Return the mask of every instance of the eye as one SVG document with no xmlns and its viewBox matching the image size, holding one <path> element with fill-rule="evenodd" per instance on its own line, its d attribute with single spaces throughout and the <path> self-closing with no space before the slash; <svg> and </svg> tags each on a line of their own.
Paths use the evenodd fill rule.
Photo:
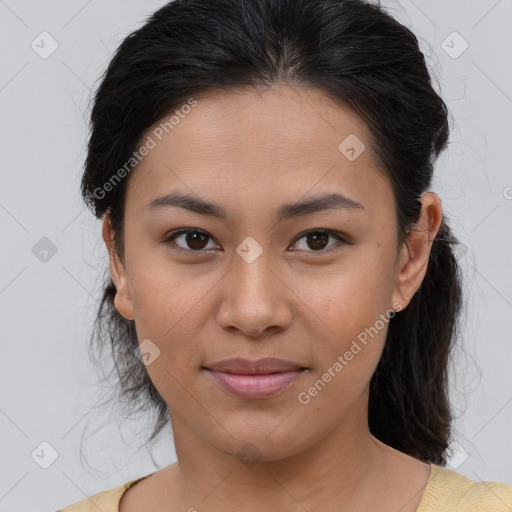
<svg viewBox="0 0 512 512">
<path fill-rule="evenodd" d="M 189 252 L 201 252 L 206 249 L 208 249 L 206 242 L 212 238 L 207 232 L 196 228 L 180 229 L 172 234 L 164 240 L 164 243 L 171 243 L 178 246 L 178 250 L 181 250 Z M 189 245 L 184 247 L 177 244 L 175 241 L 183 237 L 184 237 L 182 243 Z"/>
<path fill-rule="evenodd" d="M 313 230 L 310 230 L 300 235 L 296 238 L 296 242 L 305 239 L 306 249 L 302 248 L 297 250 L 305 250 L 308 252 L 330 252 L 332 247 L 332 246 L 339 245 L 342 243 L 348 243 L 341 235 L 334 231 L 325 229 L 317 229 Z M 327 244 L 330 236 L 339 242 L 338 244 L 334 243 L 329 246 Z M 307 251 L 307 245 L 312 249 L 312 251 Z M 330 249 L 325 250 L 326 246 Z"/>
</svg>

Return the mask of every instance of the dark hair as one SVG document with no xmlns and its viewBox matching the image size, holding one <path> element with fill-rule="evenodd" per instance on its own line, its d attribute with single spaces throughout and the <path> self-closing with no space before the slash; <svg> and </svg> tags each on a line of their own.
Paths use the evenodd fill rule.
<svg viewBox="0 0 512 512">
<path fill-rule="evenodd" d="M 430 187 L 434 160 L 446 146 L 449 132 L 447 107 L 432 86 L 425 60 L 414 34 L 376 4 L 358 0 L 174 0 L 152 14 L 144 25 L 124 39 L 111 61 L 95 94 L 91 117 L 91 131 L 81 189 L 83 197 L 98 219 L 107 213 L 115 233 L 115 249 L 124 261 L 123 232 L 124 198 L 128 176 L 112 187 L 104 185 L 131 159 L 144 131 L 195 96 L 217 89 L 230 90 L 254 85 L 303 84 L 314 86 L 352 108 L 367 123 L 372 136 L 371 147 L 391 183 L 396 204 L 398 244 L 404 243 L 419 217 L 421 208 L 420 195 Z M 370 383 L 369 431 L 382 442 L 423 461 L 445 465 L 451 434 L 452 415 L 448 395 L 448 360 L 458 331 L 462 297 L 461 274 L 452 246 L 457 243 L 444 218 L 432 246 L 426 276 L 408 306 L 391 319 L 383 353 Z M 134 321 L 125 320 L 114 307 L 115 285 L 108 277 L 97 314 L 93 337 L 100 351 L 110 343 L 118 376 L 120 395 L 128 404 L 156 410 L 159 415 L 150 441 L 168 424 L 169 408 L 152 383 L 144 365 L 133 354 L 138 345 Z"/>
</svg>

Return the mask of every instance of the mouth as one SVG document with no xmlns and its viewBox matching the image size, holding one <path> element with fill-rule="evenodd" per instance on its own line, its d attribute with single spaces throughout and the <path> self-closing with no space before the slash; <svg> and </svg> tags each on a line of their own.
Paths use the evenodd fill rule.
<svg viewBox="0 0 512 512">
<path fill-rule="evenodd" d="M 308 368 L 289 361 L 272 358 L 266 358 L 254 362 L 240 358 L 236 358 L 202 367 L 223 389 L 231 394 L 244 399 L 263 399 L 280 394 L 297 382 Z"/>
</svg>

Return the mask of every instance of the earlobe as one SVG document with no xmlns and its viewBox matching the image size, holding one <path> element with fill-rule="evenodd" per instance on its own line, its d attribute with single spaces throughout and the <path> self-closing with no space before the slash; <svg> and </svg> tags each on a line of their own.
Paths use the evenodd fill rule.
<svg viewBox="0 0 512 512">
<path fill-rule="evenodd" d="M 109 254 L 110 270 L 111 277 L 116 289 L 114 304 L 117 310 L 122 316 L 128 320 L 134 320 L 133 310 L 133 306 L 129 290 L 126 272 L 123 264 L 115 250 L 114 245 L 113 229 L 112 229 L 109 217 L 106 213 L 103 217 L 102 232 L 102 236 Z"/>
<path fill-rule="evenodd" d="M 401 304 L 403 309 L 408 305 L 413 296 L 420 287 L 426 273 L 432 244 L 442 223 L 442 206 L 439 197 L 434 192 L 426 192 L 421 196 L 422 208 L 420 216 L 417 223 L 409 232 L 408 238 L 401 248 L 398 263 L 392 300 Z"/>
</svg>

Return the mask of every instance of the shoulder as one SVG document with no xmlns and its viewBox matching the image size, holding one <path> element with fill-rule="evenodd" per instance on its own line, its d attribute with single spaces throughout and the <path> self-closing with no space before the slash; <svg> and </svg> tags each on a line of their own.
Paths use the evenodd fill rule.
<svg viewBox="0 0 512 512">
<path fill-rule="evenodd" d="M 58 512 L 98 512 L 99 509 L 103 512 L 118 512 L 118 506 L 122 495 L 127 489 L 142 479 L 143 478 L 139 478 L 112 489 L 103 491 L 95 494 L 85 499 L 70 505 L 57 511 Z"/>
<path fill-rule="evenodd" d="M 431 463 L 431 473 L 418 512 L 431 512 L 441 510 L 445 512 L 507 512 L 512 510 L 512 486 L 503 483 L 482 481 L 483 482 L 474 482 L 467 477 L 457 472 Z"/>
</svg>

